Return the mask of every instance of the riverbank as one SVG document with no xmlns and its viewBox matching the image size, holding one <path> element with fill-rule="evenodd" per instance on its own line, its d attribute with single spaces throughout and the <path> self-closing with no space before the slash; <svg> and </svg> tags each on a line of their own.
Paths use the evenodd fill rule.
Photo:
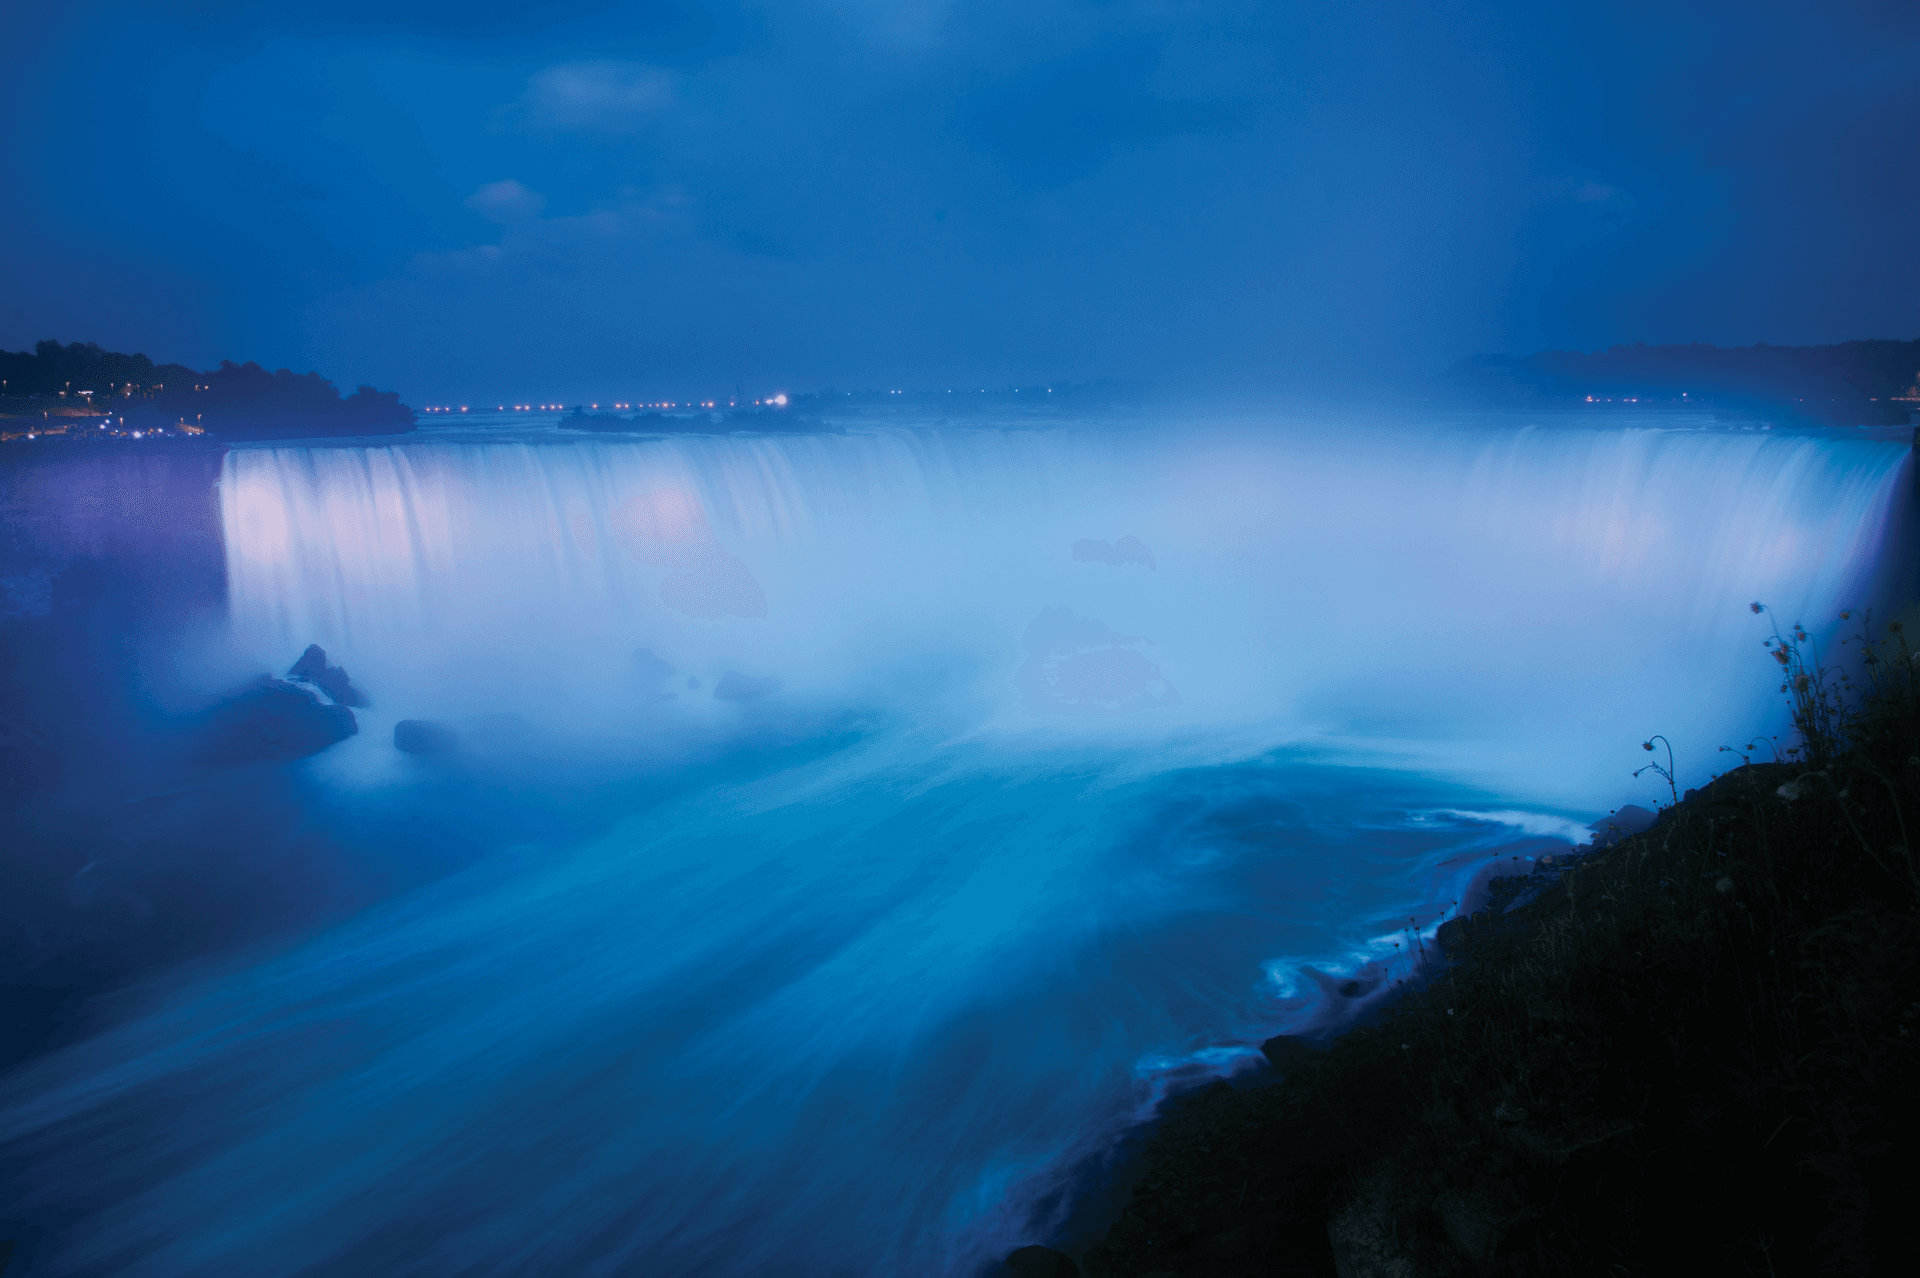
<svg viewBox="0 0 1920 1278">
<path fill-rule="evenodd" d="M 1080 1262 L 1089 1278 L 1286 1275 L 1649 1274 L 1680 1272 L 1864 1274 L 1886 1269 L 1905 1248 L 1900 1230 L 1919 1184 L 1904 1151 L 1916 1131 L 1915 1080 L 1920 1033 L 1920 877 L 1906 827 L 1920 818 L 1920 712 L 1911 659 L 1896 638 L 1866 675 L 1867 697 L 1788 762 L 1745 765 L 1663 812 L 1654 827 L 1558 872 L 1497 880 L 1486 908 L 1442 927 L 1424 977 L 1381 1022 L 1343 1035 L 1326 1053 L 1278 1040 L 1267 1047 L 1281 1081 L 1243 1089 L 1219 1082 L 1174 1104 L 1152 1140 L 1130 1206 Z"/>
</svg>

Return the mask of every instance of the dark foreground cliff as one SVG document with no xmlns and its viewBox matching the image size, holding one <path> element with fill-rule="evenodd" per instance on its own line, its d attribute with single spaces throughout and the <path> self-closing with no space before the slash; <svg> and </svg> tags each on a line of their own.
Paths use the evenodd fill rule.
<svg viewBox="0 0 1920 1278">
<path fill-rule="evenodd" d="M 1081 1261 L 1090 1278 L 1340 1274 L 1344 1278 L 1504 1274 L 1862 1274 L 1905 1270 L 1915 1183 L 1916 1052 L 1920 1050 L 1920 868 L 1908 832 L 1920 833 L 1920 708 L 1912 656 L 1894 636 L 1851 688 L 1825 684 L 1791 639 L 1783 662 L 1810 738 L 1787 762 L 1743 766 L 1663 813 L 1652 829 L 1553 873 L 1497 881 L 1485 909 L 1442 927 L 1423 987 L 1409 990 L 1381 1023 L 1346 1034 L 1325 1054 L 1284 1040 L 1268 1045 L 1282 1081 L 1246 1089 L 1217 1084 L 1174 1105 L 1152 1141 L 1130 1207 Z"/>
</svg>

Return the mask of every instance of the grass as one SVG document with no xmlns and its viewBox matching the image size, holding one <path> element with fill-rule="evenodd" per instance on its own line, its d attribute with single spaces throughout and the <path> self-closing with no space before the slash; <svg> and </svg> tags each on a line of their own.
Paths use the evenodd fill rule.
<svg viewBox="0 0 1920 1278">
<path fill-rule="evenodd" d="M 1084 1260 L 1091 1276 L 1281 1274 L 1350 1274 L 1864 1274 L 1897 1268 L 1917 1184 L 1911 1160 L 1920 1029 L 1920 877 L 1907 831 L 1920 816 L 1920 674 L 1900 628 L 1843 613 L 1857 625 L 1836 667 L 1821 666 L 1810 635 L 1798 625 L 1767 640 L 1800 737 L 1773 762 L 1747 763 L 1663 810 L 1655 827 L 1554 874 L 1495 880 L 1487 906 L 1440 929 L 1440 950 L 1382 1023 L 1352 1032 L 1271 1087 L 1206 1089 L 1174 1107 L 1152 1147 L 1130 1212 Z"/>
</svg>

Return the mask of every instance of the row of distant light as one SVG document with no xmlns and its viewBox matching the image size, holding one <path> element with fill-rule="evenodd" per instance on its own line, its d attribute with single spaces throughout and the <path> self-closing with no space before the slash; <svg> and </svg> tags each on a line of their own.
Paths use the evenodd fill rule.
<svg viewBox="0 0 1920 1278">
<path fill-rule="evenodd" d="M 692 401 L 684 403 L 662 402 L 638 404 L 628 403 L 615 403 L 608 406 L 616 410 L 647 409 L 668 409 L 682 407 L 717 408 L 717 401 Z M 497 411 L 564 411 L 565 404 L 516 404 L 497 406 Z M 790 397 L 783 393 L 764 400 L 752 400 L 753 406 L 787 406 Z M 428 406 L 421 411 L 429 413 L 469 412 L 469 406 Z M 889 394 L 905 394 L 904 390 L 889 390 Z M 590 407 L 596 411 L 602 406 L 595 402 Z M 1053 388 L 1047 387 L 1044 393 L 1053 393 Z M 984 387 L 978 393 L 987 393 Z"/>
<path fill-rule="evenodd" d="M 614 409 L 657 409 L 683 407 L 698 407 L 713 408 L 718 406 L 718 401 L 692 401 L 684 403 L 676 402 L 636 403 L 614 403 L 608 406 Z M 497 406 L 497 411 L 564 411 L 565 404 L 516 404 Z M 767 399 L 751 401 L 754 406 L 787 406 L 790 397 L 782 393 Z M 428 413 L 469 412 L 469 406 L 427 406 L 422 411 Z M 601 404 L 595 403 L 589 406 L 595 410 L 601 409 Z"/>
<path fill-rule="evenodd" d="M 161 430 L 152 430 L 145 432 L 137 430 L 130 433 L 133 439 L 140 439 L 148 435 L 160 436 L 165 433 Z M 26 435 L 29 440 L 37 439 L 37 432 L 31 432 Z M 108 429 L 107 425 L 103 423 L 98 427 L 103 431 Z M 124 418 L 122 418 L 122 424 L 124 424 Z"/>
</svg>

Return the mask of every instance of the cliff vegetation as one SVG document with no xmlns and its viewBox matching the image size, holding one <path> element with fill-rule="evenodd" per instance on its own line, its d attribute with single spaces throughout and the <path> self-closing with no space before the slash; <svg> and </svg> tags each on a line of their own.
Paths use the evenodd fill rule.
<svg viewBox="0 0 1920 1278">
<path fill-rule="evenodd" d="M 401 403 L 398 394 L 362 385 L 347 397 L 316 372 L 269 371 L 258 364 L 223 361 L 217 369 L 199 372 L 178 364 L 157 365 L 145 355 L 108 351 L 94 343 L 62 343 L 50 340 L 37 343 L 34 352 L 0 352 L 0 415 L 70 426 L 54 419 L 97 415 L 112 420 L 116 429 L 212 435 L 229 439 L 271 439 L 326 436 L 391 435 L 414 429 L 414 411 Z"/>
<path fill-rule="evenodd" d="M 1282 1039 L 1266 1045 L 1281 1081 L 1254 1088 L 1216 1084 L 1177 1103 L 1152 1140 L 1130 1207 L 1081 1261 L 1091 1278 L 1312 1275 L 1370 1278 L 1470 1275 L 1865 1274 L 1898 1270 L 1915 1195 L 1916 1051 L 1920 1049 L 1920 858 L 1920 676 L 1898 624 L 1876 630 L 1857 616 L 1840 665 L 1824 668 L 1799 626 L 1769 642 L 1801 739 L 1778 757 L 1749 761 L 1666 808 L 1649 830 L 1549 869 L 1497 881 L 1482 908 L 1443 925 L 1387 1017 L 1337 1039 L 1330 1048 Z"/>
</svg>

